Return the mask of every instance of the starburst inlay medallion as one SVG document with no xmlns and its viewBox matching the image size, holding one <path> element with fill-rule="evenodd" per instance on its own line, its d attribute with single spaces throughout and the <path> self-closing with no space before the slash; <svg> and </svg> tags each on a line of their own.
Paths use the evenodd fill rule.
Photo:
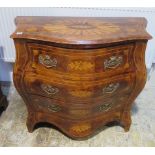
<svg viewBox="0 0 155 155">
<path fill-rule="evenodd" d="M 61 37 L 67 37 L 67 38 L 71 36 L 73 40 L 75 36 L 75 39 L 85 39 L 89 40 L 100 39 L 103 35 L 107 35 L 111 34 L 118 33 L 120 30 L 119 26 L 115 24 L 106 22 L 104 21 L 97 20 L 81 19 L 74 20 L 70 19 L 71 20 L 67 20 L 63 19 L 65 20 L 55 20 L 51 22 L 50 23 L 43 26 L 44 30 L 45 30 L 50 33 L 60 38 Z"/>
</svg>

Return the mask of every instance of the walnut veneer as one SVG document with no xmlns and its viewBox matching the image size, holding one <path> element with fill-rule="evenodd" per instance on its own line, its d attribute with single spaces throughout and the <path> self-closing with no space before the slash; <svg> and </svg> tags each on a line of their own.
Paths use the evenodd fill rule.
<svg viewBox="0 0 155 155">
<path fill-rule="evenodd" d="M 151 37 L 145 30 L 147 22 L 144 18 L 99 18 L 77 17 L 16 17 L 15 22 L 17 27 L 15 32 L 11 36 L 14 40 L 16 51 L 16 62 L 14 66 L 14 82 L 15 86 L 27 105 L 28 112 L 27 125 L 29 132 L 32 132 L 36 123 L 41 122 L 48 122 L 53 124 L 69 136 L 75 139 L 81 138 L 85 138 L 97 132 L 101 127 L 109 122 L 118 121 L 124 128 L 127 132 L 131 124 L 131 119 L 130 112 L 132 104 L 135 99 L 144 87 L 146 80 L 146 71 L 144 59 L 146 46 L 147 42 Z"/>
</svg>

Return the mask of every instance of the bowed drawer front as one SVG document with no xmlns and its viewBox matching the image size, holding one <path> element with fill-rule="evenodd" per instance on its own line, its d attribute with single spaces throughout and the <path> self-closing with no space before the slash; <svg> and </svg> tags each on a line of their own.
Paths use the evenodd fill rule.
<svg viewBox="0 0 155 155">
<path fill-rule="evenodd" d="M 123 46 L 118 46 L 110 48 L 106 48 L 86 50 L 69 49 L 58 48 L 50 46 L 46 46 L 34 44 L 28 44 L 28 47 L 30 51 L 31 55 L 31 60 L 32 62 L 31 67 L 35 68 L 39 73 L 44 71 L 45 75 L 47 73 L 49 74 L 55 72 L 60 72 L 74 74 L 79 74 L 83 73 L 87 74 L 94 73 L 100 73 L 107 72 L 111 73 L 115 70 L 116 71 L 118 71 L 118 73 L 127 71 L 132 70 L 133 70 L 133 62 L 130 62 L 129 59 L 132 58 L 132 54 L 134 45 L 132 44 L 127 45 Z"/>
<path fill-rule="evenodd" d="M 27 125 L 29 133 L 33 131 L 35 126 L 38 122 L 47 122 L 53 124 L 70 137 L 76 139 L 87 138 L 94 134 L 109 122 L 118 122 L 127 132 L 131 124 L 131 119 L 130 112 L 132 107 L 132 103 L 142 90 L 146 81 L 145 52 L 147 42 L 151 37 L 145 30 L 147 23 L 144 18 L 124 18 L 82 17 L 16 17 L 15 22 L 17 27 L 15 32 L 10 36 L 14 39 L 16 50 L 16 61 L 14 67 L 14 83 L 17 90 L 25 102 L 28 110 Z"/>
<path fill-rule="evenodd" d="M 34 74 L 28 74 L 25 78 L 25 83 L 27 91 L 27 93 L 35 94 L 39 95 L 44 96 L 62 101 L 65 101 L 69 103 L 74 103 L 79 102 L 77 103 L 87 102 L 88 104 L 92 102 L 94 98 L 98 99 L 102 99 L 116 95 L 124 94 L 129 93 L 132 91 L 134 85 L 135 79 L 134 74 L 129 74 L 121 76 L 119 76 L 106 80 L 98 81 L 91 83 L 93 82 L 85 82 L 83 85 L 80 80 L 79 82 L 62 81 L 53 77 L 53 80 L 50 80 L 50 78 L 42 76 L 37 76 Z"/>
<path fill-rule="evenodd" d="M 64 102 L 56 101 L 58 100 L 53 100 L 39 96 L 34 95 L 30 95 L 30 98 L 29 98 L 35 108 L 38 112 L 44 112 L 55 115 L 56 116 L 62 118 L 67 118 L 72 120 L 77 119 L 77 120 L 91 118 L 89 119 L 93 119 L 96 116 L 102 115 L 103 113 L 107 113 L 114 110 L 116 108 L 120 108 L 121 104 L 120 105 L 120 101 L 125 101 L 128 97 L 127 95 L 116 99 L 111 99 L 107 101 L 100 102 L 98 105 L 88 106 L 84 106 L 73 104 L 75 105 L 69 106 L 68 105 L 68 104 Z M 46 99 L 46 103 L 45 101 Z"/>
</svg>

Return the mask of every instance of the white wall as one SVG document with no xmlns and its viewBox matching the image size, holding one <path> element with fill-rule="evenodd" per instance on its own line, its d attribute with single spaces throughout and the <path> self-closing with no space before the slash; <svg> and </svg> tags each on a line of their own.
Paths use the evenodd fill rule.
<svg viewBox="0 0 155 155">
<path fill-rule="evenodd" d="M 146 17 L 148 21 L 147 31 L 155 38 L 155 8 L 0 8 L 0 60 L 0 81 L 7 81 L 12 79 L 12 64 L 8 63 L 10 62 L 14 62 L 15 58 L 15 51 L 14 47 L 13 42 L 9 37 L 12 32 L 14 31 L 15 27 L 14 22 L 14 18 L 17 16 L 70 16 L 95 16 L 120 17 L 124 16 L 127 17 L 127 16 L 134 17 Z M 151 39 L 153 40 L 149 41 L 146 53 L 146 65 L 148 69 L 150 69 L 152 64 L 153 60 L 155 60 L 155 53 L 154 55 L 155 47 L 155 39 Z"/>
<path fill-rule="evenodd" d="M 12 74 L 13 64 L 8 62 L 6 62 L 2 60 L 0 60 L 0 81 L 12 81 Z"/>
</svg>

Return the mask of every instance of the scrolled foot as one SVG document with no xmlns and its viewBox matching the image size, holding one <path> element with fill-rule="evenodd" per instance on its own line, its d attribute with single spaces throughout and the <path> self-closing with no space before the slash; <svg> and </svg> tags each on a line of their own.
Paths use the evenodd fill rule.
<svg viewBox="0 0 155 155">
<path fill-rule="evenodd" d="M 34 129 L 36 123 L 35 118 L 35 116 L 31 114 L 29 114 L 27 120 L 26 124 L 29 132 L 32 133 Z"/>
<path fill-rule="evenodd" d="M 128 132 L 130 128 L 131 124 L 131 117 L 130 112 L 127 111 L 126 113 L 125 111 L 120 122 L 122 126 L 123 127 L 125 132 Z"/>
</svg>

